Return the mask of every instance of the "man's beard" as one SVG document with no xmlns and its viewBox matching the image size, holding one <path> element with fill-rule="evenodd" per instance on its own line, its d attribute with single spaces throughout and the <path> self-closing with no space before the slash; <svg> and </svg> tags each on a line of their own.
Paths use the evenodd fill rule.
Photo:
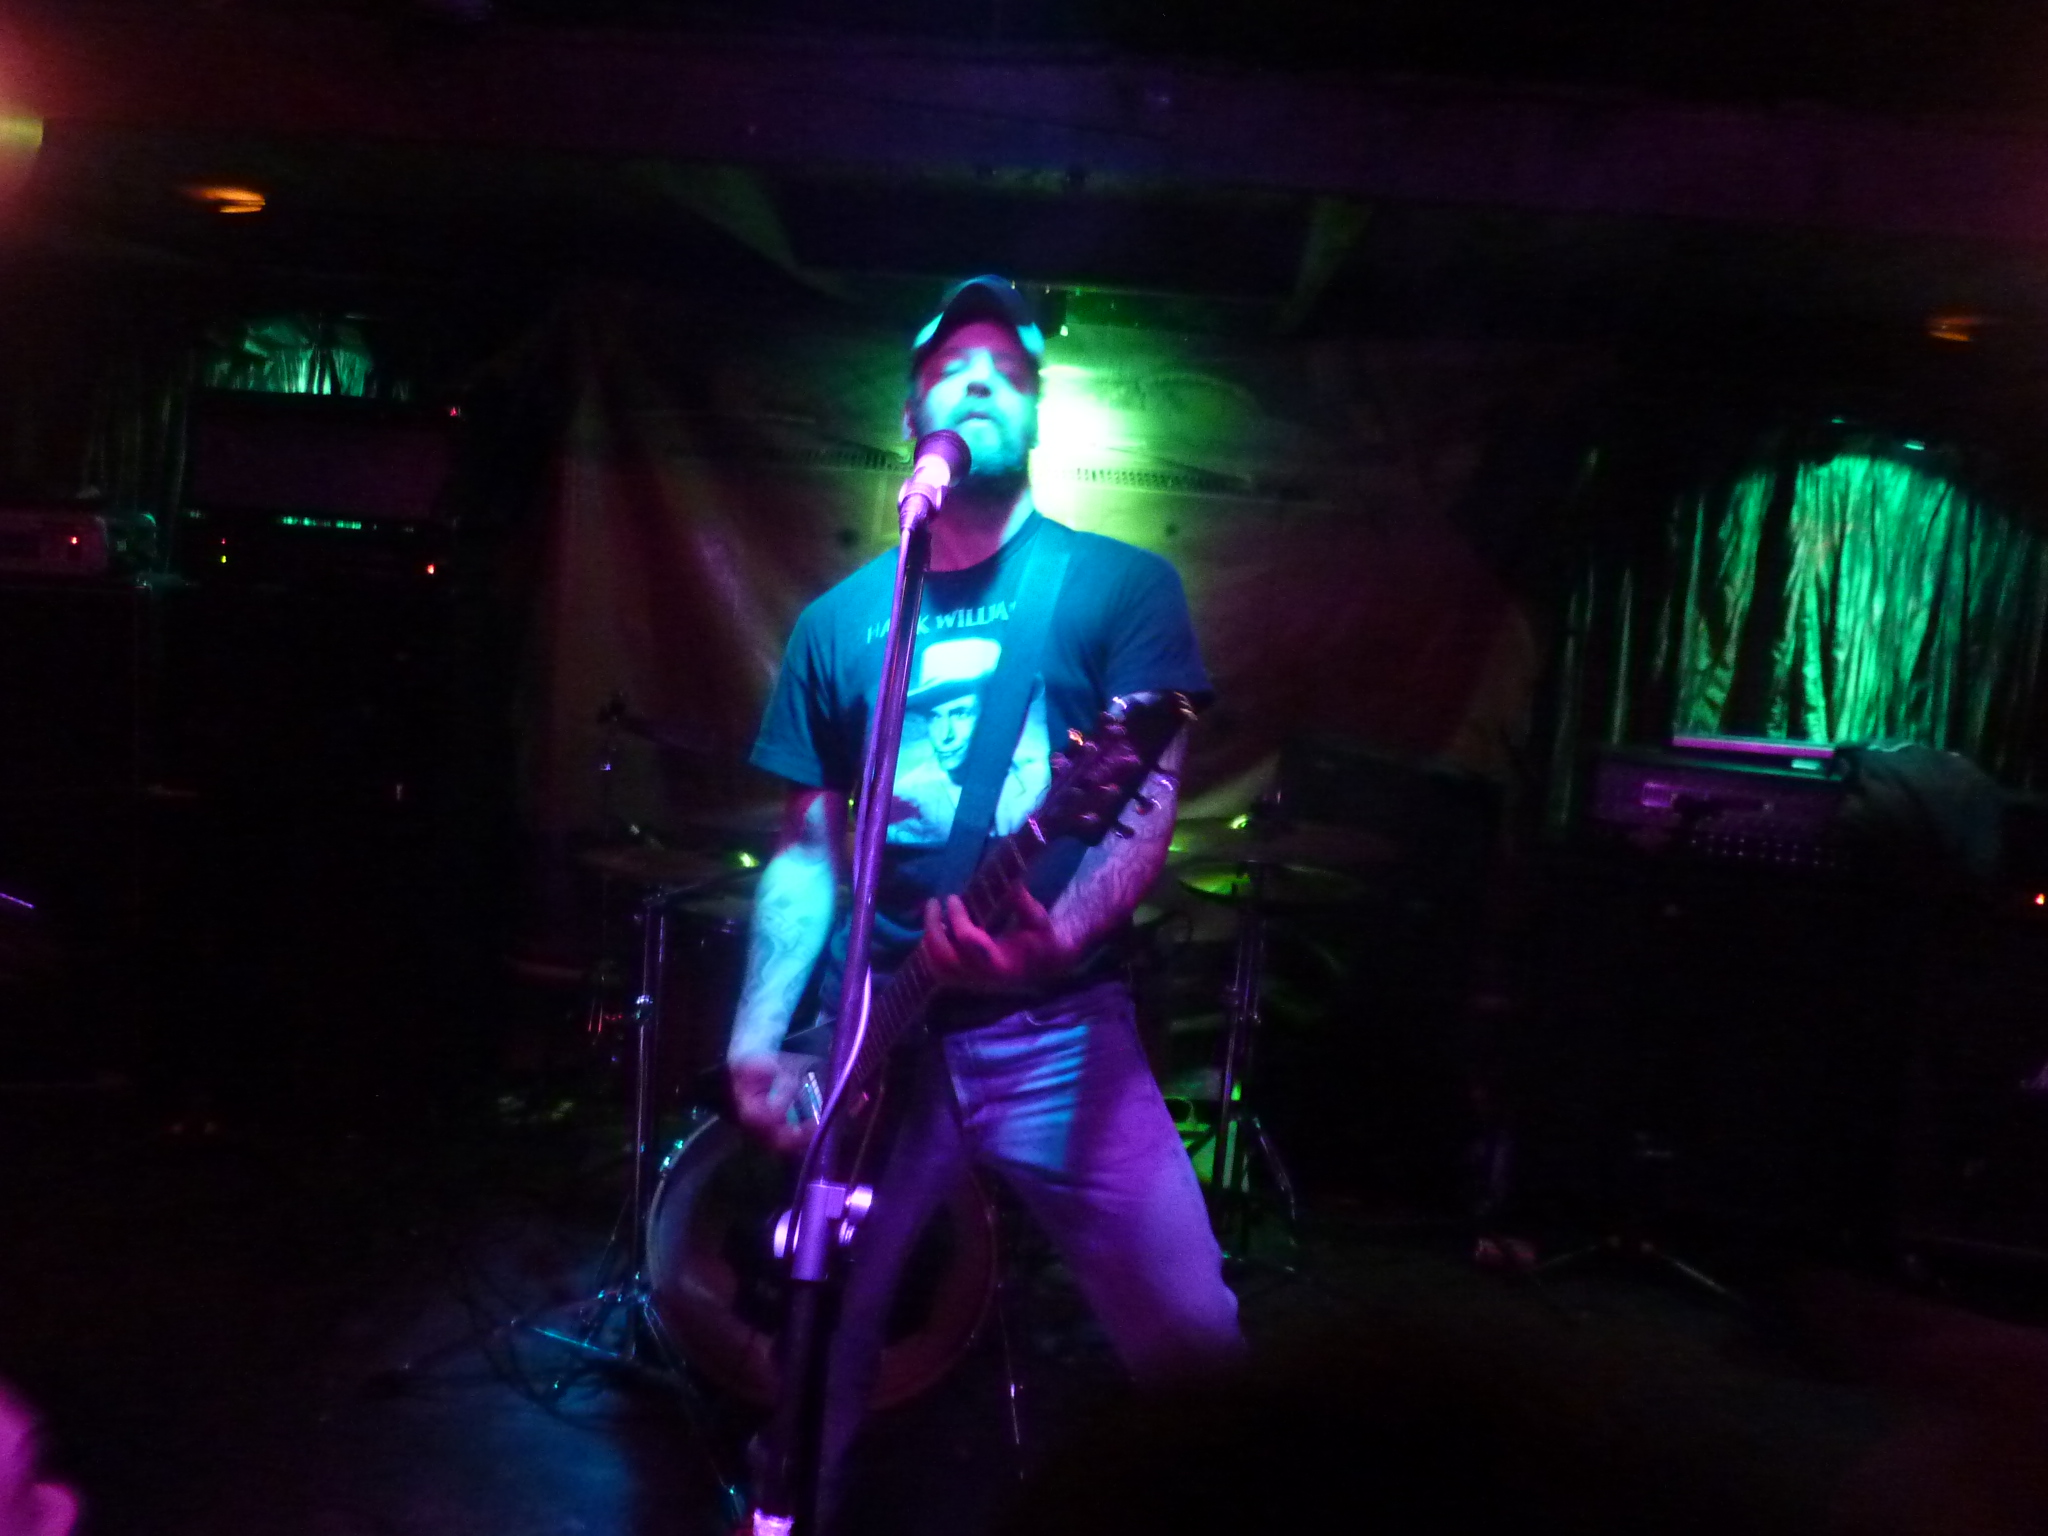
<svg viewBox="0 0 2048 1536">
<path fill-rule="evenodd" d="M 1024 489 L 1028 479 L 1028 459 L 1014 467 L 1006 466 L 986 473 L 971 466 L 969 473 L 954 489 L 972 499 L 994 501 L 1013 498 Z"/>
<path fill-rule="evenodd" d="M 1019 485 L 1028 473 L 1033 433 L 1013 429 L 1020 424 L 999 422 L 985 417 L 970 417 L 954 423 L 952 428 L 970 449 L 970 465 L 964 485 L 986 482 L 992 487 Z M 971 430 L 977 427 L 988 427 L 989 431 Z"/>
</svg>

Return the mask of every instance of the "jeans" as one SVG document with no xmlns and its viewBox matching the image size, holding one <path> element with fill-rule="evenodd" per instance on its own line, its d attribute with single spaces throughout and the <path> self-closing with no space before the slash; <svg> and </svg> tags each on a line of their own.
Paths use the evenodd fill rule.
<svg viewBox="0 0 2048 1536">
<path fill-rule="evenodd" d="M 838 1501 L 848 1454 L 870 1397 L 895 1284 L 920 1228 L 958 1175 L 963 1156 L 1002 1174 L 1057 1248 L 1126 1368 L 1143 1385 L 1229 1364 L 1243 1354 L 1235 1297 L 1226 1285 L 1197 1176 L 1151 1075 L 1137 1037 L 1130 994 L 1115 981 L 929 1043 L 900 1100 L 884 1106 L 898 1127 L 872 1205 L 852 1247 L 826 1392 L 820 1498 L 827 1520 Z"/>
</svg>

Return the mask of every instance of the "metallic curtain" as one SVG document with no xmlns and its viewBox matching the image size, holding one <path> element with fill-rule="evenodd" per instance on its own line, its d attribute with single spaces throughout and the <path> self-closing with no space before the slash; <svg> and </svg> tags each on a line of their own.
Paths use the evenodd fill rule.
<svg viewBox="0 0 2048 1536">
<path fill-rule="evenodd" d="M 2048 560 L 2039 530 L 1966 490 L 1911 451 L 1867 443 L 1823 459 L 1794 457 L 1674 501 L 1663 514 L 1630 528 L 1613 521 L 1593 536 L 1568 608 L 1560 672 L 1559 782 L 1566 783 L 1577 744 L 1604 741 L 1660 741 L 1672 733 L 1746 735 L 1831 742 L 1913 741 L 1968 756 L 2009 786 L 2029 787 L 2040 775 L 2036 703 L 2044 626 L 2048 628 Z M 1560 787 L 1551 809 L 1562 816 L 1570 795 Z"/>
<path fill-rule="evenodd" d="M 299 394 L 406 397 L 404 386 L 380 388 L 372 352 L 360 328 L 351 321 L 320 316 L 290 315 L 245 321 L 216 329 L 206 345 L 199 382 L 213 388 Z"/>
</svg>

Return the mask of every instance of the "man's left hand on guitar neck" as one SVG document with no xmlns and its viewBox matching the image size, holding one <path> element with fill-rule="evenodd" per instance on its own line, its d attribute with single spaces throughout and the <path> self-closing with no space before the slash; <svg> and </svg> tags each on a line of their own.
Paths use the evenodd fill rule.
<svg viewBox="0 0 2048 1536">
<path fill-rule="evenodd" d="M 935 985 L 972 992 L 1030 991 L 1075 969 L 1096 943 L 1126 920 L 1164 868 L 1177 810 L 1178 774 L 1187 753 L 1184 730 L 1168 745 L 1144 787 L 1143 801 L 1127 809 L 1125 820 L 1131 835 L 1108 835 L 1085 853 L 1074 877 L 1049 911 L 1022 888 L 1008 909 L 1009 920 L 993 933 L 975 924 L 959 896 L 926 902 L 923 945 Z"/>
<path fill-rule="evenodd" d="M 1021 887 L 1010 906 L 1011 922 L 994 934 L 974 923 L 962 899 L 956 895 L 926 902 L 923 946 L 935 985 L 974 993 L 1028 991 L 1064 975 L 1078 963 L 1082 955 L 1056 929 L 1050 912 Z"/>
</svg>

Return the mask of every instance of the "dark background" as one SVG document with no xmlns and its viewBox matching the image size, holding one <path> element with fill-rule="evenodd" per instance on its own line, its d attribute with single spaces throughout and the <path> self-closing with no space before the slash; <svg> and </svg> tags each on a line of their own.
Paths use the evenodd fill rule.
<svg viewBox="0 0 2048 1536">
<path fill-rule="evenodd" d="M 1423 837 L 1368 914 L 1307 927 L 1302 1033 L 1274 1046 L 1276 1104 L 1319 1184 L 1456 1202 L 1475 1065 L 1473 998 L 1503 988 L 1547 1064 L 1581 1026 L 1616 1060 L 1656 1029 L 1760 1067 L 1686 1110 L 1725 1157 L 1730 1203 L 1810 1227 L 1859 1180 L 1843 1138 L 1893 1135 L 1919 980 L 1889 975 L 1887 933 L 1831 892 L 1710 893 L 1680 939 L 1644 920 L 1695 899 L 1575 866 L 1553 788 L 1587 741 L 1559 735 L 1563 601 L 1585 546 L 1592 467 L 1634 466 L 1598 509 L 1622 520 L 1791 425 L 1837 416 L 1936 441 L 2025 519 L 2040 507 L 2044 23 L 2028 6 L 950 6 L 456 4 L 21 6 L 0 105 L 41 125 L 0 214 L 0 502 L 153 519 L 154 553 L 101 580 L 11 579 L 5 593 L 3 875 L 39 903 L 13 939 L 5 1070 L 23 1080 L 130 1084 L 170 1122 L 451 1114 L 530 1050 L 576 1049 L 575 984 L 597 960 L 602 897 L 573 855 L 634 821 L 677 839 L 699 809 L 751 803 L 768 789 L 737 767 L 781 637 L 798 604 L 871 551 L 898 462 L 896 352 L 945 279 L 994 267 L 1032 284 L 1106 428 L 1040 477 L 1069 513 L 1176 558 L 1224 688 L 1192 775 L 1196 812 L 1235 812 L 1309 727 L 1424 774 L 1478 783 L 1492 848 L 1449 894 L 1422 879 L 1463 831 Z M 1776 1102 L 1777 1158 L 1815 1171 L 1812 1197 L 1786 1198 L 1709 1110 Z M 1801 1151 L 1807 1106 L 1844 1058 L 1885 1061 L 1838 1136 Z M 669 744 L 630 743 L 602 797 L 596 708 L 615 690 L 671 729 Z M 1510 1093 L 1567 1122 L 1587 1095 L 1635 1090 L 1534 1075 Z M 1761 940 L 1793 955 L 1783 977 L 1727 964 Z M 256 187 L 261 213 L 224 214 L 194 188 Z M 1783 1045 L 1816 993 L 1830 1001 L 1804 1055 Z"/>
<path fill-rule="evenodd" d="M 1253 1339 L 1343 1363 L 1343 1388 L 1275 1411 L 1290 1453 L 1332 1434 L 1333 1465 L 1355 1466 L 1413 1394 L 1365 1389 L 1337 1336 L 1499 1337 L 1471 1367 L 1564 1439 L 1634 1447 L 1702 1529 L 1953 1529 L 1950 1491 L 2038 1526 L 2038 1337 L 1844 1285 L 1777 1291 L 1788 1268 L 1815 1259 L 2038 1318 L 2048 1001 L 2037 833 L 1975 876 L 1895 860 L 1883 874 L 1729 868 L 1601 841 L 1582 809 L 1600 747 L 1657 744 L 1671 676 L 1575 593 L 1682 586 L 1672 509 L 1835 436 L 1923 459 L 2039 547 L 2048 436 L 2048 14 L 2019 0 L 1117 3 L 565 0 L 18 0 L 0 20 L 0 512 L 105 516 L 126 550 L 98 576 L 0 571 L 0 894 L 0 991 L 0 1370 L 39 1404 L 94 1531 L 708 1531 L 751 1422 L 724 1404 L 713 1427 L 488 1330 L 513 1312 L 589 1294 L 622 1187 L 622 1015 L 634 985 L 633 886 L 597 876 L 592 847 L 678 845 L 737 874 L 772 789 L 740 765 L 797 607 L 886 542 L 901 463 L 902 346 L 947 281 L 993 269 L 1027 284 L 1052 334 L 1039 488 L 1058 514 L 1168 554 L 1183 573 L 1220 695 L 1197 740 L 1186 814 L 1227 818 L 1277 779 L 1305 812 L 1377 837 L 1351 899 L 1276 919 L 1255 1099 L 1309 1198 L 1301 1244 L 1258 1233 L 1309 1277 L 1239 1276 Z M 989 1331 L 948 1385 L 882 1427 L 870 1513 L 890 1533 L 970 1526 L 1008 1484 L 1009 1338 Z M 1169 1088 L 1199 1131 L 1237 911 L 1188 896 L 1175 873 L 1148 914 L 1142 997 Z M 1035 1455 L 1112 1371 L 1055 1265 L 1013 1233 L 1023 1411 Z M 668 1127 L 730 1010 L 738 940 L 731 902 L 679 906 Z M 1532 1284 L 1472 1259 L 1652 1236 L 1745 1290 L 1727 1313 L 1654 1263 L 1603 1289 L 1593 1261 Z M 2041 781 L 2039 703 L 1999 726 L 2000 790 L 2022 810 Z M 607 735 L 598 713 L 616 695 L 650 728 Z M 1920 1440 L 1896 1391 L 1942 1405 Z M 1189 1448 L 1171 1416 L 1120 1414 Z"/>
</svg>

